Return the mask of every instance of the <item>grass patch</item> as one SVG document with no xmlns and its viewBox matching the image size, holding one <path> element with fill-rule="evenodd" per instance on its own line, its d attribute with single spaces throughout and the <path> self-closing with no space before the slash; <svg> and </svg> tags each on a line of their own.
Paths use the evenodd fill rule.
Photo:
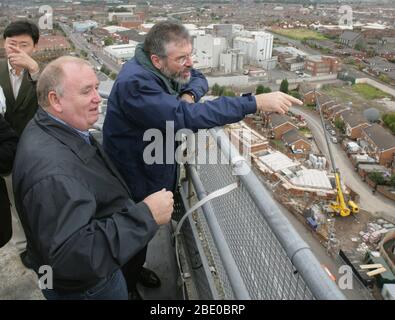
<svg viewBox="0 0 395 320">
<path fill-rule="evenodd" d="M 357 93 L 361 95 L 364 99 L 369 100 L 380 99 L 388 97 L 392 97 L 390 95 L 374 87 L 367 84 L 356 84 L 352 86 L 352 90 Z"/>
<path fill-rule="evenodd" d="M 316 105 L 314 104 L 305 104 L 302 106 L 309 110 L 315 111 L 316 109 Z"/>
<path fill-rule="evenodd" d="M 310 129 L 306 127 L 301 127 L 303 128 L 299 128 L 299 131 L 303 134 L 311 134 L 311 133 Z"/>
<path fill-rule="evenodd" d="M 318 32 L 312 30 L 306 29 L 273 29 L 272 32 L 275 33 L 285 36 L 291 39 L 298 40 L 302 40 L 306 39 L 313 40 L 327 40 L 327 38 L 322 34 Z"/>
<path fill-rule="evenodd" d="M 284 144 L 283 141 L 274 139 L 270 141 L 273 147 L 279 151 L 284 153 L 285 151 L 286 153 L 287 149 Z"/>
<path fill-rule="evenodd" d="M 330 87 L 328 88 L 322 89 L 321 91 L 328 94 L 328 95 L 336 100 L 336 99 L 342 101 L 343 103 L 345 102 L 352 101 L 354 102 L 353 92 L 347 88 Z"/>
</svg>

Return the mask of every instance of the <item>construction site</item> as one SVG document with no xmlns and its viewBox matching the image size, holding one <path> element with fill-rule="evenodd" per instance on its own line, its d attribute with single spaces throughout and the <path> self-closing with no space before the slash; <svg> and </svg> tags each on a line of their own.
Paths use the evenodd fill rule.
<svg viewBox="0 0 395 320">
<path fill-rule="evenodd" d="M 243 155 L 250 157 L 253 170 L 260 177 L 262 182 L 272 194 L 273 198 L 295 216 L 325 249 L 327 254 L 334 259 L 350 266 L 356 279 L 364 286 L 372 299 L 386 299 L 386 295 L 394 294 L 395 278 L 395 217 L 385 216 L 359 208 L 359 194 L 344 183 L 331 152 L 328 160 L 321 151 L 322 147 L 317 144 L 302 116 L 297 116 L 290 113 L 288 115 L 266 114 L 253 115 L 238 123 L 227 127 L 230 139 Z M 330 152 L 330 139 L 326 136 L 327 146 Z M 322 117 L 322 126 L 325 132 L 324 121 Z"/>
</svg>

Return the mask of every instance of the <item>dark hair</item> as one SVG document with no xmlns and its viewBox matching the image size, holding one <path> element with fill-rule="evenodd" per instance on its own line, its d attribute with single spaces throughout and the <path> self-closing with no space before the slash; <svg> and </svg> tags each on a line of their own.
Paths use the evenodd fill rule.
<svg viewBox="0 0 395 320">
<path fill-rule="evenodd" d="M 39 30 L 36 24 L 28 20 L 19 20 L 12 22 L 8 25 L 4 31 L 3 36 L 4 40 L 8 37 L 10 37 L 22 35 L 27 35 L 31 37 L 33 41 L 34 45 L 38 43 L 39 39 Z"/>
<path fill-rule="evenodd" d="M 145 39 L 144 44 L 144 51 L 150 56 L 153 54 L 163 57 L 167 57 L 166 46 L 169 42 L 191 41 L 191 39 L 188 31 L 183 25 L 176 22 L 164 21 L 165 22 L 160 22 L 154 25 L 148 33 Z"/>
</svg>

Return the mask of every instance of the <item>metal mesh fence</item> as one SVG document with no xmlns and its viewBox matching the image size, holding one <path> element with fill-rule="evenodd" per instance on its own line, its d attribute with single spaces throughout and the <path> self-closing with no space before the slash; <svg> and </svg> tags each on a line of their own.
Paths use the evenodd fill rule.
<svg viewBox="0 0 395 320">
<path fill-rule="evenodd" d="M 211 201 L 216 217 L 239 270 L 252 299 L 313 299 L 313 296 L 301 277 L 296 271 L 286 253 L 266 222 L 256 205 L 245 188 L 241 186 L 230 193 Z M 234 294 L 226 272 L 223 265 L 205 218 L 200 211 L 196 218 L 196 225 L 202 236 L 201 241 L 206 242 L 209 249 L 209 255 L 208 260 L 212 262 L 215 269 L 215 275 L 219 283 L 225 299 L 234 299 Z M 210 193 L 236 181 L 237 177 L 232 174 L 231 166 L 226 164 L 206 164 L 197 166 L 197 171 L 206 191 Z M 208 151 L 208 156 L 218 152 L 215 143 L 206 144 Z"/>
</svg>

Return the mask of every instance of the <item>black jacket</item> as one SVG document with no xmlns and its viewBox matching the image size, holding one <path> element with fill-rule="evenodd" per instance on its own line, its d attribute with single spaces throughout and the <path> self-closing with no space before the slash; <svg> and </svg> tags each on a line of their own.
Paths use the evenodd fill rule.
<svg viewBox="0 0 395 320">
<path fill-rule="evenodd" d="M 11 172 L 16 150 L 18 140 L 15 132 L 11 128 L 9 124 L 5 121 L 1 114 L 0 116 L 0 247 L 4 246 L 10 239 L 12 234 L 11 217 L 9 201 L 5 182 L 1 175 L 5 175 Z"/>
<path fill-rule="evenodd" d="M 93 140 L 93 146 L 89 145 L 72 129 L 54 120 L 40 107 L 35 116 L 23 132 L 18 147 L 13 174 L 15 201 L 26 235 L 28 256 L 32 261 L 36 272 L 41 265 L 50 265 L 53 269 L 54 288 L 59 290 L 82 291 L 97 283 L 101 279 L 111 274 L 129 260 L 145 246 L 154 235 L 158 227 L 148 207 L 143 202 L 136 204 L 132 201 L 127 186 L 98 143 Z"/>
<path fill-rule="evenodd" d="M 0 86 L 2 87 L 6 100 L 6 112 L 4 117 L 10 124 L 13 129 L 20 135 L 27 124 L 33 117 L 38 107 L 36 88 L 37 81 L 33 81 L 27 71 L 24 74 L 22 82 L 16 100 L 14 97 L 10 80 L 7 60 L 0 60 Z"/>
</svg>

